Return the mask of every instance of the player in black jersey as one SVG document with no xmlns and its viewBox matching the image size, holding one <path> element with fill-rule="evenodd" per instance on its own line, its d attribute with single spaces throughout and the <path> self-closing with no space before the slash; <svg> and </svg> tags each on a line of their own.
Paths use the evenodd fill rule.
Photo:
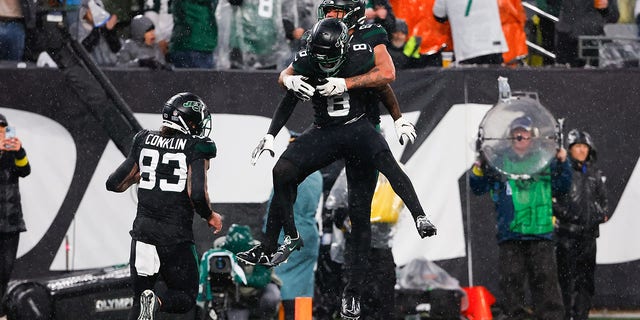
<svg viewBox="0 0 640 320">
<path fill-rule="evenodd" d="M 216 145 L 208 136 L 211 128 L 210 115 L 206 105 L 197 95 L 185 92 L 174 95 L 165 103 L 162 113 L 163 120 L 160 131 L 142 130 L 136 134 L 132 148 L 127 158 L 109 177 L 105 184 L 108 191 L 123 192 L 134 184 L 138 183 L 138 199 L 137 214 L 130 232 L 132 239 L 130 262 L 135 300 L 128 319 L 152 320 L 157 311 L 172 313 L 186 313 L 195 306 L 199 279 L 192 224 L 194 212 L 203 218 L 218 233 L 222 227 L 221 216 L 211 209 L 207 188 L 207 173 L 210 159 L 216 156 Z M 156 294 L 153 289 L 159 274 L 166 283 L 168 291 Z"/>
<path fill-rule="evenodd" d="M 343 316 L 355 319 L 359 318 L 359 291 L 366 277 L 366 258 L 370 243 L 370 207 L 377 177 L 375 173 L 376 168 L 393 179 L 392 184 L 415 214 L 425 217 L 426 224 L 419 228 L 421 236 L 435 235 L 436 229 L 426 218 L 409 179 L 394 159 L 385 140 L 366 117 L 367 110 L 379 100 L 378 90 L 374 88 L 357 88 L 338 95 L 327 97 L 316 92 L 311 98 L 315 112 L 313 125 L 291 144 L 277 162 L 273 170 L 274 194 L 269 211 L 265 241 L 251 250 L 237 255 L 239 259 L 255 264 L 276 265 L 286 260 L 290 253 L 300 247 L 302 243 L 295 227 L 292 208 L 297 186 L 307 175 L 339 159 L 344 159 L 347 167 L 349 205 L 352 229 L 345 256 L 349 266 L 347 276 L 349 280 L 342 298 L 350 303 L 343 304 Z M 306 77 L 308 82 L 314 85 L 323 83 L 324 78 L 334 76 L 347 77 L 364 73 L 373 68 L 375 60 L 372 47 L 365 43 L 349 44 L 348 28 L 336 18 L 320 20 L 312 29 L 306 50 L 300 51 L 291 65 L 296 74 Z M 294 92 L 290 90 L 284 97 L 274 115 L 268 133 L 253 153 L 252 160 L 254 164 L 262 152 L 268 151 L 273 155 L 273 138 L 285 124 L 298 101 Z M 282 228 L 286 236 L 284 243 L 276 249 L 278 236 Z"/>
</svg>

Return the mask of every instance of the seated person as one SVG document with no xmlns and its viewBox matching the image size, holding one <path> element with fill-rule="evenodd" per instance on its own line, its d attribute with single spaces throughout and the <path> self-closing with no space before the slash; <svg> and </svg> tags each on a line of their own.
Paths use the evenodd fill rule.
<svg viewBox="0 0 640 320">
<path fill-rule="evenodd" d="M 142 15 L 136 15 L 131 22 L 131 38 L 126 41 L 117 55 L 117 61 L 116 65 L 120 67 L 144 67 L 152 69 L 163 69 L 167 68 L 165 58 L 160 47 L 155 41 L 155 28 L 153 22 L 148 18 Z"/>
<path fill-rule="evenodd" d="M 275 274 L 272 268 L 260 265 L 251 265 L 243 264 L 242 268 L 246 279 L 246 285 L 239 282 L 235 275 L 236 285 L 227 289 L 230 305 L 227 311 L 227 318 L 237 320 L 248 320 L 249 318 L 268 319 L 275 317 L 280 303 L 280 291 L 281 281 Z M 207 257 L 213 252 L 225 252 L 225 250 L 234 254 L 248 250 L 257 244 L 254 240 L 249 227 L 244 225 L 232 224 L 229 229 L 227 235 L 217 238 L 214 242 L 213 248 L 202 256 Z M 199 300 L 207 299 L 204 291 L 211 291 L 207 288 L 210 284 L 207 276 L 209 265 L 205 260 L 201 264 L 201 272 Z M 236 291 L 238 285 L 239 299 L 235 299 Z"/>
</svg>

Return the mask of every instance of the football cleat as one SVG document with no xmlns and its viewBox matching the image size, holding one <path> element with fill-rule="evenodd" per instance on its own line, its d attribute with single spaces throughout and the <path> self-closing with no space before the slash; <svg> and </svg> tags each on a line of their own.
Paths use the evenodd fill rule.
<svg viewBox="0 0 640 320">
<path fill-rule="evenodd" d="M 159 308 L 159 302 L 155 294 L 152 290 L 144 290 L 140 296 L 140 313 L 137 320 L 151 320 L 155 319 L 155 315 Z"/>
<path fill-rule="evenodd" d="M 343 295 L 341 303 L 341 315 L 342 319 L 351 320 L 358 320 L 360 317 L 360 297 L 356 296 L 347 295 Z"/>
<path fill-rule="evenodd" d="M 436 235 L 437 231 L 436 227 L 432 224 L 426 216 L 427 215 L 421 215 L 416 218 L 416 225 L 418 232 L 422 239 L 423 238 L 429 237 L 435 235 Z"/>
<path fill-rule="evenodd" d="M 271 257 L 271 262 L 273 266 L 275 266 L 281 263 L 286 262 L 289 256 L 293 250 L 300 250 L 301 247 L 303 247 L 303 243 L 302 239 L 298 233 L 297 238 L 292 239 L 289 235 L 285 236 L 283 244 L 281 245 Z"/>
<path fill-rule="evenodd" d="M 258 244 L 251 249 L 247 251 L 236 254 L 237 259 L 251 265 L 262 265 L 270 267 L 273 266 L 269 257 L 269 254 L 267 254 L 261 244 Z"/>
</svg>

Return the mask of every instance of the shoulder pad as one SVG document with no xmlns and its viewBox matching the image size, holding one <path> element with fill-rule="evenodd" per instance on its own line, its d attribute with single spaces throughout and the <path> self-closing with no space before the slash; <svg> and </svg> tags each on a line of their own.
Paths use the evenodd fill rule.
<svg viewBox="0 0 640 320">
<path fill-rule="evenodd" d="M 198 155 L 200 155 L 196 158 L 203 158 L 208 159 L 215 158 L 217 154 L 217 147 L 214 141 L 207 137 L 205 138 L 197 138 L 198 140 L 195 145 L 195 150 Z"/>
<path fill-rule="evenodd" d="M 380 44 L 386 44 L 388 41 L 388 35 L 385 29 L 379 24 L 366 24 L 358 26 L 356 32 L 358 33 L 356 37 L 356 41 L 361 42 L 365 42 L 369 44 L 374 47 Z"/>
</svg>

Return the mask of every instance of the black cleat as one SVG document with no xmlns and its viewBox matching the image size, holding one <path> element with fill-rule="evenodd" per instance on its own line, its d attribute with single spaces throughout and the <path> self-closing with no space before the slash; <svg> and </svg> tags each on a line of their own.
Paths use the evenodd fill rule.
<svg viewBox="0 0 640 320">
<path fill-rule="evenodd" d="M 269 257 L 269 254 L 266 253 L 263 248 L 262 245 L 258 244 L 248 251 L 236 253 L 236 257 L 240 260 L 251 265 L 261 265 L 269 267 L 273 266 Z"/>
<path fill-rule="evenodd" d="M 274 267 L 281 263 L 286 262 L 288 258 L 292 251 L 296 250 L 300 250 L 301 247 L 303 247 L 303 243 L 302 239 L 298 233 L 297 238 L 293 239 L 288 235 L 285 236 L 284 242 L 276 251 L 271 257 L 271 263 Z"/>
<path fill-rule="evenodd" d="M 430 237 L 434 235 L 436 235 L 437 231 L 436 227 L 432 224 L 426 216 L 427 215 L 421 215 L 416 218 L 416 225 L 418 232 L 422 239 L 423 238 Z"/>
<path fill-rule="evenodd" d="M 341 310 L 341 315 L 342 319 L 349 320 L 359 320 L 361 311 L 360 308 L 360 297 L 357 296 L 343 295 L 342 299 Z"/>
<path fill-rule="evenodd" d="M 151 320 L 155 319 L 155 315 L 159 307 L 159 302 L 155 294 L 152 290 L 144 290 L 140 296 L 140 313 L 137 320 Z"/>
</svg>

